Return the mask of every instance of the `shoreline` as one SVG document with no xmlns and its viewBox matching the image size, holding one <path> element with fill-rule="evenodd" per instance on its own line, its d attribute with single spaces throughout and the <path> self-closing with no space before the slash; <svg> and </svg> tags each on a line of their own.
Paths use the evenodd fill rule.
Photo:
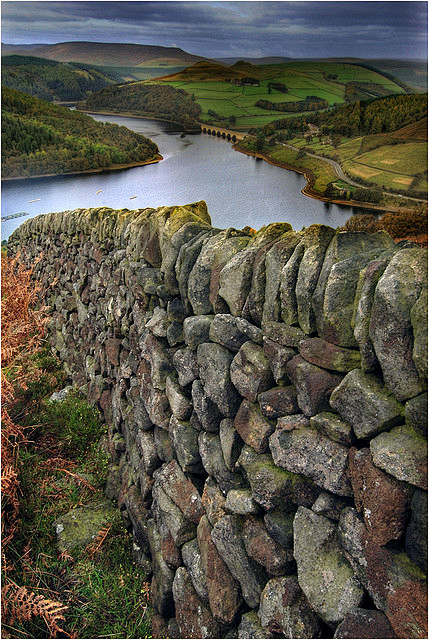
<svg viewBox="0 0 429 640">
<path fill-rule="evenodd" d="M 164 118 L 160 118 L 155 116 L 145 115 L 140 115 L 130 112 L 115 112 L 103 111 L 83 110 L 75 108 L 75 110 L 81 113 L 91 114 L 96 115 L 106 115 L 128 117 L 152 120 L 164 122 L 168 122 L 176 125 L 181 128 L 183 132 L 191 134 L 196 133 L 201 133 L 201 130 L 194 129 L 192 130 L 186 130 L 183 124 L 173 120 Z"/>
<path fill-rule="evenodd" d="M 121 171 L 121 170 L 134 168 L 140 166 L 155 164 L 163 160 L 163 156 L 160 154 L 154 159 L 127 164 L 117 164 L 106 167 L 97 168 L 80 171 L 73 171 L 65 173 L 60 173 L 56 174 L 52 173 L 48 174 L 41 174 L 28 176 L 10 177 L 2 178 L 1 182 L 37 179 L 52 178 L 58 177 L 59 178 L 75 175 L 79 175 L 99 173 L 105 173 L 111 171 Z"/>
<path fill-rule="evenodd" d="M 315 191 L 312 187 L 314 185 L 315 179 L 313 172 L 308 169 L 300 169 L 281 161 L 277 161 L 262 153 L 253 152 L 240 148 L 238 144 L 232 146 L 234 150 L 244 154 L 250 156 L 263 160 L 269 164 L 284 169 L 289 170 L 304 176 L 308 183 L 301 189 L 301 193 L 306 196 L 327 203 L 354 208 L 366 209 L 375 213 L 392 211 L 396 207 L 388 207 L 380 206 L 375 204 L 350 200 L 333 199 L 327 198 Z"/>
</svg>

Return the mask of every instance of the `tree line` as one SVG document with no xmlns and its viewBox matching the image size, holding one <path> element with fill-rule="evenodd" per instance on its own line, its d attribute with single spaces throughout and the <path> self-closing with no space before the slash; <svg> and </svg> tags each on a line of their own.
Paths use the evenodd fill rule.
<svg viewBox="0 0 429 640">
<path fill-rule="evenodd" d="M 11 55 L 2 57 L 2 85 L 50 101 L 72 101 L 81 100 L 86 97 L 89 93 L 98 91 L 105 87 L 121 80 L 121 76 L 115 74 L 102 72 L 86 64 L 78 63 L 63 63 L 35 57 Z"/>
<path fill-rule="evenodd" d="M 307 96 L 304 100 L 274 103 L 268 100 L 262 99 L 256 101 L 255 106 L 259 107 L 263 109 L 286 112 L 315 111 L 328 108 L 329 104 L 327 100 L 321 98 L 316 96 Z"/>
<path fill-rule="evenodd" d="M 79 109 L 91 111 L 110 111 L 132 113 L 139 115 L 149 115 L 163 119 L 174 121 L 182 125 L 188 130 L 199 129 L 198 119 L 201 113 L 201 108 L 194 98 L 183 90 L 177 89 L 172 86 L 159 84 L 155 85 L 135 83 L 107 87 L 100 91 L 90 96 L 84 101 L 76 105 Z"/>
<path fill-rule="evenodd" d="M 119 125 L 97 122 L 87 115 L 56 105 L 51 104 L 15 90 L 2 87 L 2 177 L 25 177 L 34 175 L 57 174 L 101 168 L 107 168 L 116 164 L 129 164 L 148 161 L 157 157 L 159 152 L 157 145 L 144 136 Z"/>
</svg>

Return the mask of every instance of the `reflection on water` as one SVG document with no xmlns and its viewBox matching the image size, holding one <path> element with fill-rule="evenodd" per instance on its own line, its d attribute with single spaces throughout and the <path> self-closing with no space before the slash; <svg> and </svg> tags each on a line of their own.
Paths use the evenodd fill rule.
<svg viewBox="0 0 429 640">
<path fill-rule="evenodd" d="M 171 205 L 181 205 L 201 200 L 206 200 L 213 225 L 221 228 L 250 226 L 257 229 L 270 222 L 288 221 L 296 231 L 315 223 L 323 223 L 336 228 L 352 215 L 352 208 L 329 205 L 302 195 L 305 180 L 301 175 L 271 165 L 234 151 L 229 143 L 212 136 L 187 134 L 181 138 L 183 132 L 171 123 L 115 116 L 93 116 L 96 120 L 114 122 L 144 134 L 156 142 L 164 159 L 160 163 L 119 171 L 8 182 L 2 184 L 2 217 L 25 210 L 31 216 L 49 212 L 101 206 L 133 209 Z M 2 239 L 7 238 L 26 218 L 2 222 Z"/>
</svg>

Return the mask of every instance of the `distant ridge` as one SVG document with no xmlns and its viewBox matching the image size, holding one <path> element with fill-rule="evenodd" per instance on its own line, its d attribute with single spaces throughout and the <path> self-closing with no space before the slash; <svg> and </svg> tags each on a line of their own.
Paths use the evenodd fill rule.
<svg viewBox="0 0 429 640">
<path fill-rule="evenodd" d="M 117 43 L 107 43 L 80 41 L 52 44 L 40 44 L 18 45 L 2 44 L 2 55 L 31 55 L 61 62 L 79 62 L 104 66 L 172 66 L 188 66 L 207 59 L 203 57 L 190 54 L 180 48 L 133 44 Z"/>
</svg>

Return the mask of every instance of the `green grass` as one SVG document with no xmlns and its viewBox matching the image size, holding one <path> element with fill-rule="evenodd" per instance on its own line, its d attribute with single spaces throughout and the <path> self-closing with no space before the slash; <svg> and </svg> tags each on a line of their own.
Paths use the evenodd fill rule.
<svg viewBox="0 0 429 640">
<path fill-rule="evenodd" d="M 38 425 L 28 432 L 28 443 L 20 445 L 18 463 L 21 494 L 20 501 L 20 522 L 18 530 L 6 549 L 6 560 L 2 565 L 3 585 L 13 583 L 34 593 L 69 606 L 60 625 L 68 635 L 75 633 L 78 638 L 150 638 L 150 611 L 148 607 L 148 586 L 141 568 L 134 562 L 132 536 L 127 530 L 119 510 L 98 553 L 92 553 L 88 548 L 72 550 L 61 556 L 56 546 L 56 535 L 53 524 L 57 518 L 74 508 L 103 498 L 109 460 L 100 442 L 105 430 L 97 411 L 76 392 L 60 402 L 50 402 L 45 399 L 64 378 L 59 364 L 46 347 L 31 357 L 27 367 L 35 373 L 34 381 L 19 402 L 19 415 L 29 414 L 25 423 Z M 15 638 L 42 638 L 51 637 L 42 618 L 33 616 L 28 622 L 2 620 L 3 632 Z"/>
<path fill-rule="evenodd" d="M 329 105 L 344 103 L 345 83 L 352 81 L 372 82 L 383 86 L 393 93 L 403 93 L 403 89 L 393 82 L 376 72 L 354 65 L 344 63 L 308 62 L 304 61 L 271 65 L 256 66 L 248 65 L 243 68 L 243 73 L 260 79 L 260 86 L 241 87 L 223 81 L 223 76 L 228 77 L 228 72 L 214 68 L 215 80 L 202 80 L 201 76 L 207 77 L 207 71 L 198 68 L 188 70 L 183 74 L 169 80 L 161 81 L 182 89 L 195 96 L 195 100 L 201 105 L 203 112 L 201 118 L 203 122 L 214 119 L 207 114 L 209 109 L 216 112 L 221 116 L 233 115 L 237 118 L 236 127 L 243 130 L 252 127 L 261 126 L 281 117 L 295 116 L 300 114 L 265 110 L 254 106 L 257 100 L 265 99 L 275 103 L 301 100 L 311 94 L 326 100 Z M 268 82 L 279 82 L 287 85 L 288 93 L 284 94 L 274 90 L 269 93 Z M 339 77 L 334 81 L 327 78 L 327 74 L 335 74 Z"/>
</svg>

